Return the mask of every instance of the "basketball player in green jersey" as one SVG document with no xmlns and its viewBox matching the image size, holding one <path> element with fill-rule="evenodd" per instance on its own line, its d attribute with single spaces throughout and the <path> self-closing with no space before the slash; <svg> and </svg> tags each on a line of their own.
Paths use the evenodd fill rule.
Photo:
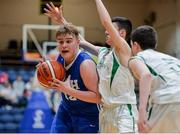
<svg viewBox="0 0 180 134">
<path fill-rule="evenodd" d="M 153 76 L 153 78 L 151 90 L 144 89 L 140 90 L 139 119 L 139 128 L 140 132 L 161 133 L 169 133 L 176 132 L 176 133 L 180 132 L 180 60 L 169 55 L 165 54 L 155 51 L 157 43 L 157 32 L 153 27 L 145 25 L 146 26 L 141 26 L 137 28 L 132 32 L 131 39 L 131 43 L 132 51 L 135 56 L 131 58 L 136 60 L 130 60 L 129 64 L 131 67 L 133 62 L 141 61 L 146 64 Z M 149 95 L 150 95 L 149 110 L 149 115 L 147 116 L 146 112 Z M 133 73 L 136 74 L 136 70 L 133 70 Z"/>
</svg>

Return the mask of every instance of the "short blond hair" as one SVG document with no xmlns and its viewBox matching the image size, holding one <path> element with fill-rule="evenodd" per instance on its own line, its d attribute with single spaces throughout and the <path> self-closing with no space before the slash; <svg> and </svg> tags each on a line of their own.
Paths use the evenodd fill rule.
<svg viewBox="0 0 180 134">
<path fill-rule="evenodd" d="M 69 23 L 67 24 L 60 25 L 60 26 L 56 34 L 56 37 L 60 35 L 64 35 L 68 34 L 73 35 L 77 38 L 79 38 L 79 32 L 76 26 L 73 25 Z"/>
</svg>

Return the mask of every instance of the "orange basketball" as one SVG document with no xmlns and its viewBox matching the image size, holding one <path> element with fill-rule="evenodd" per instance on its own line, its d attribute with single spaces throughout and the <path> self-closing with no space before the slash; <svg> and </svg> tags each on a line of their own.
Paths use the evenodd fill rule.
<svg viewBox="0 0 180 134">
<path fill-rule="evenodd" d="M 54 60 L 48 60 L 46 61 L 45 61 L 38 66 L 37 71 L 37 78 L 39 82 L 42 86 L 47 87 L 49 85 L 48 82 L 49 81 L 50 81 L 55 78 L 62 81 L 63 79 L 64 81 L 65 75 L 65 70 L 63 66 L 58 62 Z"/>
</svg>

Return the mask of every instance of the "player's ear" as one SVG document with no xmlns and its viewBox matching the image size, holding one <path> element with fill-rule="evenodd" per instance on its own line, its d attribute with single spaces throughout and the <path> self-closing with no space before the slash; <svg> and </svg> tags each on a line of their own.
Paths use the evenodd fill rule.
<svg viewBox="0 0 180 134">
<path fill-rule="evenodd" d="M 138 43 L 136 42 L 132 42 L 133 47 L 136 47 L 137 49 Z"/>
<path fill-rule="evenodd" d="M 120 36 L 124 38 L 126 37 L 126 30 L 124 29 L 122 29 L 118 32 L 120 32 Z"/>
<path fill-rule="evenodd" d="M 133 42 L 133 47 L 138 51 L 142 50 L 141 49 L 141 47 L 138 42 Z"/>
<path fill-rule="evenodd" d="M 138 42 L 134 42 L 135 46 L 139 49 L 141 48 Z"/>
<path fill-rule="evenodd" d="M 80 40 L 81 39 L 77 38 L 77 43 L 80 44 Z"/>
</svg>

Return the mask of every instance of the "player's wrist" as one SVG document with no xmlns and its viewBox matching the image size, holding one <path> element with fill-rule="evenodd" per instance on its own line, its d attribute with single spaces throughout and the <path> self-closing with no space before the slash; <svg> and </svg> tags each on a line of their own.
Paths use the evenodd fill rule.
<svg viewBox="0 0 180 134">
<path fill-rule="evenodd" d="M 144 112 L 142 113 L 146 112 L 146 108 L 143 106 L 139 106 L 138 110 L 140 111 L 138 112 Z"/>
</svg>

